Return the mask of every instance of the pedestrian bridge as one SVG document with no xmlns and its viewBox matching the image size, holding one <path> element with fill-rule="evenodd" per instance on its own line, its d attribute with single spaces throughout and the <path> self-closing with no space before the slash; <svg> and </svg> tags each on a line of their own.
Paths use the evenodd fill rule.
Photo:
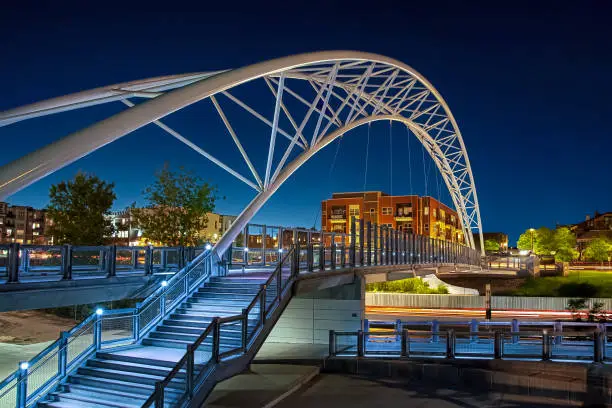
<svg viewBox="0 0 612 408">
<path fill-rule="evenodd" d="M 40 246 L 11 244 L 0 246 L 0 312 L 89 304 L 129 298 L 143 299 L 156 290 L 161 282 L 167 280 L 207 248 L 95 246 Z M 404 265 L 403 269 L 417 272 L 437 270 L 442 267 L 446 270 L 469 270 L 470 266 L 478 268 L 480 261 L 479 254 L 462 245 L 418 235 L 401 234 L 397 231 L 363 223 L 363 229 L 358 228 L 359 220 L 355 220 L 355 235 L 252 224 L 247 225 L 220 261 L 225 273 L 271 273 L 283 255 L 295 244 L 299 245 L 301 267 L 311 271 L 332 271 L 355 267 L 368 267 L 383 271 L 392 265 Z M 399 279 L 407 275 L 396 275 L 381 280 Z M 363 242 L 351 247 L 351 242 L 358 242 L 364 236 Z"/>
</svg>

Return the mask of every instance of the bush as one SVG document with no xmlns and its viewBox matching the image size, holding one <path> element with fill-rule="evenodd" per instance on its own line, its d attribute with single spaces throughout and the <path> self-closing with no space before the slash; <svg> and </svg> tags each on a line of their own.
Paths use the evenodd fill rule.
<svg viewBox="0 0 612 408">
<path fill-rule="evenodd" d="M 559 286 L 558 291 L 559 295 L 563 297 L 575 297 L 586 298 L 595 297 L 598 293 L 598 288 L 594 285 L 590 283 L 586 282 L 569 282 L 563 284 Z"/>
<path fill-rule="evenodd" d="M 404 293 L 427 294 L 448 294 L 448 289 L 446 286 L 442 285 L 435 289 L 429 287 L 429 284 L 418 278 L 410 278 L 401 280 L 385 282 L 379 282 L 368 284 L 366 286 L 366 291 L 371 292 L 381 292 Z"/>
</svg>

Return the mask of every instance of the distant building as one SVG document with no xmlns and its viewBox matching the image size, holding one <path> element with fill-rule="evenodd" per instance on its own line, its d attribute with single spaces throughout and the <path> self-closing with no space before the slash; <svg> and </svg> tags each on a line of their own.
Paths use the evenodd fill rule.
<svg viewBox="0 0 612 408">
<path fill-rule="evenodd" d="M 587 215 L 585 221 L 575 224 L 566 226 L 576 235 L 578 249 L 581 253 L 591 240 L 602 237 L 612 240 L 612 212 L 599 213 L 595 212 L 594 216 Z"/>
<path fill-rule="evenodd" d="M 34 207 L 10 205 L 5 202 L 0 202 L 0 243 L 13 243 L 42 245 L 54 243 L 52 238 L 44 235 L 51 221 L 46 218 L 46 210 L 42 209 L 34 209 Z"/>
<path fill-rule="evenodd" d="M 432 197 L 420 197 L 415 195 L 403 196 L 391 196 L 380 191 L 365 191 L 367 192 L 334 193 L 330 199 L 321 202 L 322 218 L 321 222 L 323 231 L 345 233 L 350 233 L 350 222 L 352 215 L 358 219 L 363 217 L 364 221 L 386 226 L 402 231 L 454 242 L 464 243 L 465 240 L 457 212 Z"/>
<path fill-rule="evenodd" d="M 485 242 L 489 240 L 495 241 L 499 245 L 500 251 L 507 251 L 509 242 L 508 235 L 504 233 L 500 232 L 483 232 L 483 237 Z M 474 234 L 474 240 L 476 248 L 480 248 L 480 238 L 479 234 Z"/>
<path fill-rule="evenodd" d="M 128 245 L 132 246 L 145 245 L 148 243 L 143 238 L 143 232 L 136 224 L 133 217 L 128 209 L 125 210 L 112 212 L 108 217 L 111 219 L 115 228 L 115 232 L 111 238 L 114 243 L 120 245 Z M 229 227 L 236 218 L 236 216 L 225 215 L 221 215 L 214 213 L 207 213 L 207 227 L 200 231 L 200 237 L 205 241 L 216 242 Z"/>
</svg>

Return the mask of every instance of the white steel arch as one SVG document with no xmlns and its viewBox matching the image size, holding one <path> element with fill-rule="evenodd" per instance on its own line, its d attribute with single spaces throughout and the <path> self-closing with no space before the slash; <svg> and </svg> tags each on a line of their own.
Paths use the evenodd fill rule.
<svg viewBox="0 0 612 408">
<path fill-rule="evenodd" d="M 484 253 L 481 221 L 475 185 L 466 149 L 457 124 L 447 104 L 435 88 L 420 74 L 400 61 L 374 54 L 350 51 L 326 51 L 291 56 L 263 62 L 233 70 L 177 75 L 119 84 L 49 100 L 0 113 L 0 127 L 35 117 L 111 102 L 122 101 L 128 109 L 65 137 L 0 168 L 0 199 L 14 193 L 45 176 L 145 125 L 153 123 L 256 190 L 257 194 L 216 246 L 217 253 L 223 253 L 242 229 L 274 192 L 306 161 L 336 138 L 362 124 L 380 120 L 391 120 L 404 123 L 420 140 L 436 164 L 444 180 L 459 216 L 468 245 L 474 248 L 473 229 L 478 230 L 482 252 Z M 206 99 L 210 100 L 251 173 L 248 177 L 240 173 L 164 123 L 161 119 L 181 109 Z M 238 106 L 249 113 L 250 117 L 267 125 L 269 132 L 264 136 L 269 145 L 265 170 L 261 176 L 249 156 L 220 102 L 221 98 Z M 249 103 L 233 94 L 233 89 L 248 85 L 257 81 L 264 82 L 271 92 L 272 116 L 263 115 Z M 275 160 L 275 150 L 284 151 L 281 159 Z M 285 148 L 278 140 L 285 139 L 290 143 Z M 136 104 L 129 99 L 150 99 Z"/>
</svg>

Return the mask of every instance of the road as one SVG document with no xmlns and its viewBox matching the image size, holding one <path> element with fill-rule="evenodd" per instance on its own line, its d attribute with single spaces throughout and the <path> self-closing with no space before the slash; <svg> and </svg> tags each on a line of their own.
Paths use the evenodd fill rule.
<svg viewBox="0 0 612 408">
<path fill-rule="evenodd" d="M 400 319 L 403 321 L 419 321 L 436 319 L 450 321 L 462 321 L 474 319 L 485 319 L 485 311 L 481 309 L 420 309 L 397 307 L 388 307 L 366 306 L 366 318 L 373 320 L 386 320 L 390 321 Z M 492 320 L 497 321 L 509 321 L 515 318 L 524 321 L 553 321 L 559 319 L 566 320 L 571 319 L 571 313 L 564 311 L 515 310 L 492 310 Z"/>
</svg>

